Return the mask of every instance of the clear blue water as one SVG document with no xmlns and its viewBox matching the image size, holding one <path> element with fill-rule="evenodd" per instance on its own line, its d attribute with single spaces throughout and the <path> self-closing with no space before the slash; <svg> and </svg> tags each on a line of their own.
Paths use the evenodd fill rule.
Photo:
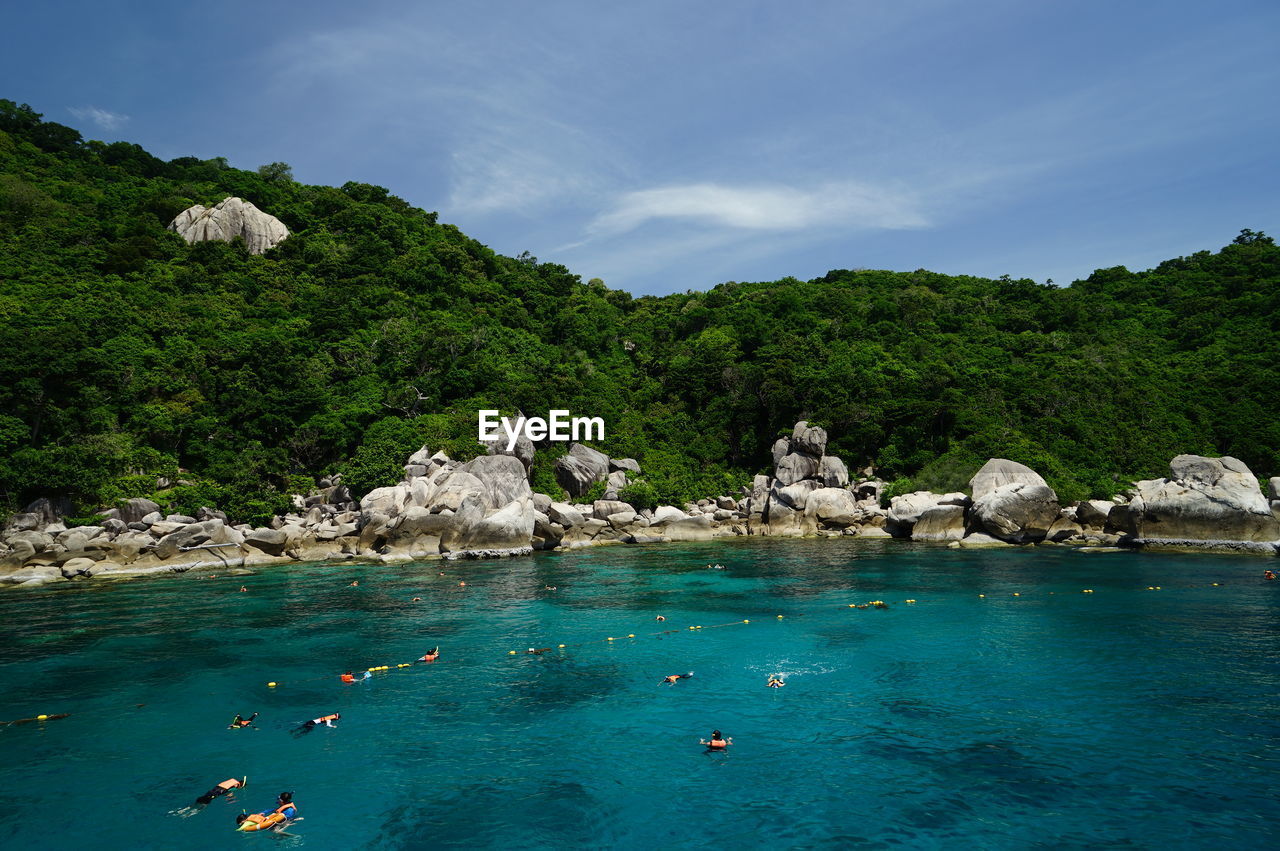
<svg viewBox="0 0 1280 851">
<path fill-rule="evenodd" d="M 312 848 L 787 847 L 1276 847 L 1280 818 L 1273 786 L 1280 774 L 1280 584 L 1260 581 L 1268 561 L 1238 557 L 1081 553 L 1051 549 L 967 553 L 895 542 L 759 541 L 594 550 L 496 562 L 396 566 L 312 565 L 207 581 L 188 576 L 0 593 L 0 720 L 69 711 L 66 719 L 0 728 L 0 845 L 9 848 L 236 848 L 251 842 Z M 235 813 L 268 808 L 279 790 L 294 790 L 303 815 L 294 839 L 233 832 Z M 187 819 L 168 815 L 222 779 L 248 774 L 249 787 Z M 353 687 L 337 681 L 342 670 L 410 661 L 439 643 L 440 662 L 386 672 Z M 289 727 L 333 710 L 343 713 L 339 727 L 293 738 Z M 697 741 L 717 726 L 735 740 L 728 753 L 708 755 Z M 231 715 L 259 711 L 258 729 L 228 731 Z M 674 686 L 657 685 L 663 674 L 696 672 Z M 889 610 L 847 608 L 875 598 L 891 603 Z M 788 675 L 784 690 L 763 687 L 774 671 Z M 507 651 L 570 645 L 538 656 Z"/>
</svg>

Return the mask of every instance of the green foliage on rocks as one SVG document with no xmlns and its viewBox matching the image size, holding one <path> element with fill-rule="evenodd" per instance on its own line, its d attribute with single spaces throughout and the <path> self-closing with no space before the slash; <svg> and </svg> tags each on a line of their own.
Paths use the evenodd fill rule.
<svg viewBox="0 0 1280 851">
<path fill-rule="evenodd" d="M 399 478 L 405 457 L 425 443 L 462 460 L 476 454 L 476 410 L 490 407 L 542 415 L 552 407 L 605 418 L 605 452 L 638 459 L 653 497 L 666 504 L 731 492 L 771 466 L 770 445 L 798 419 L 819 420 L 831 435 L 828 449 L 855 470 L 871 465 L 897 489 L 959 490 L 986 457 L 1009 457 L 1039 470 L 1065 499 L 1108 496 L 1133 479 L 1161 475 L 1173 454 L 1235 454 L 1263 478 L 1280 472 L 1280 369 L 1280 251 L 1267 235 L 1247 230 L 1223 249 L 1170 260 L 1146 272 L 1104 268 L 1067 287 L 914 271 L 836 270 L 811 281 L 725 282 L 707 291 L 637 298 L 528 255 L 504 257 L 380 187 L 350 182 L 338 188 L 298 184 L 282 162 L 246 172 L 219 158 L 160 160 L 133 144 L 90 142 L 22 105 L 0 100 L 0 501 L 12 509 L 37 496 L 69 496 L 84 510 L 142 493 L 158 477 L 198 482 L 199 494 L 176 490 L 166 505 L 193 508 L 197 495 L 240 519 L 260 518 L 285 505 L 292 476 L 342 472 L 355 494 Z M 293 235 L 257 257 L 238 243 L 187 244 L 165 226 L 182 209 L 235 195 L 282 219 Z M 549 465 L 559 447 L 541 451 L 532 471 L 535 488 L 559 497 Z"/>
</svg>

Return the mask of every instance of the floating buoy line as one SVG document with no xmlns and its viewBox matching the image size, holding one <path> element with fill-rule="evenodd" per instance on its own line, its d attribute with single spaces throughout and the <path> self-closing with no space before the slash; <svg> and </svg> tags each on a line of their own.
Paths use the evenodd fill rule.
<svg viewBox="0 0 1280 851">
<path fill-rule="evenodd" d="M 634 633 L 553 645 L 545 647 L 530 647 L 523 650 L 508 650 L 506 656 L 540 655 L 548 652 L 601 644 L 615 647 L 619 641 L 632 642 L 638 638 L 659 638 L 672 635 L 752 624 L 752 619 L 743 619 L 710 625 L 692 625 L 646 633 L 638 636 Z M 69 717 L 73 713 L 48 713 L 32 717 L 0 722 L 0 728 L 51 721 Z M 360 673 L 376 674 L 398 670 L 418 668 L 420 660 L 366 667 Z M 891 607 L 887 602 L 878 599 L 862 603 L 841 603 L 838 607 L 858 610 L 869 609 L 884 610 Z M 292 685 L 300 685 L 327 680 L 336 680 L 341 675 L 325 675 L 287 682 Z M 1222 582 L 1213 582 L 1207 585 L 1194 585 L 1180 586 L 1170 590 L 1188 590 L 1223 586 Z M 429 667 L 466 660 L 455 657 L 420 663 Z M 1036 599 L 1036 592 L 1011 592 L 1010 596 L 1022 599 Z M 793 613 L 789 615 L 777 614 L 770 620 L 779 621 L 789 618 L 803 617 L 805 613 Z M 272 680 L 265 684 L 268 689 L 280 688 L 285 682 Z M 1145 591 L 1163 591 L 1163 586 L 1145 586 Z M 915 605 L 919 600 L 911 598 L 900 601 L 906 605 Z M 1079 593 L 1094 594 L 1096 589 L 1084 588 Z M 979 592 L 976 598 L 987 599 L 991 595 Z M 1049 591 L 1043 596 L 1056 596 L 1057 592 Z M 132 708 L 139 708 L 143 704 L 137 704 Z"/>
</svg>

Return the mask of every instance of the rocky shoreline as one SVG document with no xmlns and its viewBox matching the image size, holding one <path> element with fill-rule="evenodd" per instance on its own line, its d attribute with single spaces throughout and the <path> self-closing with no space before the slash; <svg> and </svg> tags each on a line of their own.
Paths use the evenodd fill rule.
<svg viewBox="0 0 1280 851">
<path fill-rule="evenodd" d="M 1271 555 L 1280 553 L 1280 477 L 1271 479 L 1266 497 L 1249 469 L 1237 459 L 1181 455 L 1172 460 L 1167 478 L 1138 482 L 1125 496 L 1064 506 L 1039 473 L 1013 461 L 992 458 L 970 480 L 970 494 L 918 492 L 882 499 L 885 483 L 865 476 L 853 482 L 843 461 L 826 453 L 827 432 L 803 421 L 773 446 L 774 475 L 759 475 L 739 492 L 675 506 L 637 508 L 617 497 L 643 471 L 634 459 L 615 459 L 579 443 L 556 463 L 556 480 L 573 501 L 603 482 L 603 499 L 565 503 L 531 490 L 528 474 L 536 449 L 524 438 L 512 448 L 460 462 L 424 447 L 409 458 L 400 484 L 371 491 L 357 503 L 339 479 L 321 479 L 312 494 L 295 496 L 295 511 L 259 528 L 232 523 L 218 511 L 202 508 L 197 517 L 161 514 L 157 503 L 138 498 L 101 513 L 97 525 L 66 528 L 47 499 L 10 518 L 0 537 L 0 583 L 25 587 L 63 581 L 214 569 L 237 573 L 268 565 L 335 560 L 399 562 L 438 558 L 494 558 L 607 544 L 656 544 L 744 536 L 898 538 L 946 544 L 956 548 L 1057 544 L 1096 550 L 1169 547 Z"/>
</svg>

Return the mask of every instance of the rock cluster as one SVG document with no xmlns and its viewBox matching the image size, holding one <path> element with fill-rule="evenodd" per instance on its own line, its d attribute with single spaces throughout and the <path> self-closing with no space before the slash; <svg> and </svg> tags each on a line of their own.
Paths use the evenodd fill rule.
<svg viewBox="0 0 1280 851">
<path fill-rule="evenodd" d="M 819 534 L 855 534 L 867 537 L 889 537 L 884 528 L 888 514 L 880 507 L 881 481 L 864 479 L 852 484 L 845 464 L 838 457 L 826 455 L 827 433 L 823 428 L 801 421 L 795 425 L 789 438 L 780 438 L 773 444 L 774 476 L 757 475 L 749 491 L 744 488 L 744 501 L 739 510 L 748 534 L 791 537 Z"/>
<path fill-rule="evenodd" d="M 251 203 L 236 197 L 228 197 L 211 208 L 196 205 L 179 213 L 169 225 L 168 229 L 177 232 L 189 243 L 213 240 L 230 242 L 237 237 L 242 238 L 248 251 L 253 254 L 262 254 L 288 237 L 289 230 L 278 218 L 263 212 Z"/>
</svg>

